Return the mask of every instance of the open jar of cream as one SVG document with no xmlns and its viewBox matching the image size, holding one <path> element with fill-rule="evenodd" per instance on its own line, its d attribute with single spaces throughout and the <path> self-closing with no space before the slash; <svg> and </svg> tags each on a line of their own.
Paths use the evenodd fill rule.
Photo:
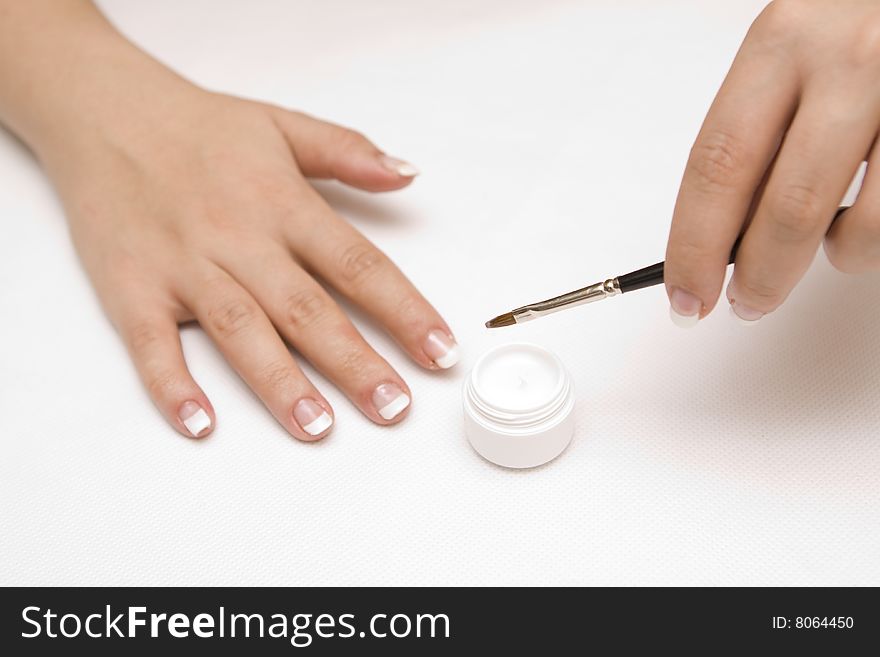
<svg viewBox="0 0 880 657">
<path fill-rule="evenodd" d="M 529 468 L 548 462 L 560 454 L 568 446 L 574 431 L 574 394 L 570 376 L 558 357 L 542 347 L 523 343 L 514 343 L 497 347 L 481 356 L 465 381 L 463 392 L 465 431 L 469 441 L 476 451 L 492 463 L 513 468 Z"/>
</svg>

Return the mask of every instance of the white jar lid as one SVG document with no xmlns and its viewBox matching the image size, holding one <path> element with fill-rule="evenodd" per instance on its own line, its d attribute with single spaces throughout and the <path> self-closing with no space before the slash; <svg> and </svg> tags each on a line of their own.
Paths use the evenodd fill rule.
<svg viewBox="0 0 880 657">
<path fill-rule="evenodd" d="M 513 343 L 494 348 L 481 356 L 467 378 L 463 389 L 465 426 L 466 434 L 473 448 L 485 458 L 499 465 L 515 468 L 529 468 L 548 462 L 563 452 L 572 438 L 574 427 L 574 394 L 570 376 L 558 357 L 542 347 L 525 343 Z"/>
</svg>

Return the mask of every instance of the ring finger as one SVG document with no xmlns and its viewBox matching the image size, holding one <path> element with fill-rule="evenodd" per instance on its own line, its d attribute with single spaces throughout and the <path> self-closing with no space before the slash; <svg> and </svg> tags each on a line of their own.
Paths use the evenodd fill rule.
<svg viewBox="0 0 880 657">
<path fill-rule="evenodd" d="M 213 264 L 205 263 L 185 285 L 180 296 L 185 305 L 189 308 L 232 366 L 260 398 L 280 424 L 293 435 L 302 440 L 316 440 L 328 434 L 333 424 L 333 413 L 329 404 L 304 375 L 259 305 L 229 274 Z"/>
<path fill-rule="evenodd" d="M 758 202 L 753 220 L 746 231 L 737 254 L 735 270 L 726 294 L 734 312 L 743 321 L 755 321 L 775 309 L 783 302 L 809 266 L 846 190 L 874 137 L 875 128 L 863 118 L 871 113 L 861 102 L 842 103 L 836 94 L 826 94 L 819 98 L 806 95 L 780 150 L 763 194 Z"/>
<path fill-rule="evenodd" d="M 246 266 L 235 267 L 236 276 L 251 293 L 268 315 L 277 329 L 297 350 L 340 388 L 367 417 L 380 424 L 388 424 L 402 420 L 410 404 L 411 394 L 405 383 L 397 373 L 364 339 L 345 314 L 322 287 L 293 261 L 291 255 L 280 247 L 274 245 L 258 257 L 245 256 Z"/>
</svg>

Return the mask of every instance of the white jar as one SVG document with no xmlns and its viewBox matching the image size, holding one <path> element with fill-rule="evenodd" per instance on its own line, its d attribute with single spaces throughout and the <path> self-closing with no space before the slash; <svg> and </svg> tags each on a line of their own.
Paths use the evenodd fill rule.
<svg viewBox="0 0 880 657">
<path fill-rule="evenodd" d="M 556 355 L 539 346 L 525 343 L 514 343 L 496 347 L 481 356 L 467 378 L 463 390 L 465 431 L 469 441 L 476 451 L 489 461 L 509 468 L 526 468 L 538 466 L 555 458 L 567 447 L 574 433 L 574 393 L 570 375 Z"/>
</svg>

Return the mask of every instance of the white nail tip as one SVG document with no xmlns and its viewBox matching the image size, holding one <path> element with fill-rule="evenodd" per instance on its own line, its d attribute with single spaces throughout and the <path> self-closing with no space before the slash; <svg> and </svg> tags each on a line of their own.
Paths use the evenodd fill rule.
<svg viewBox="0 0 880 657">
<path fill-rule="evenodd" d="M 324 412 L 316 419 L 301 428 L 310 435 L 315 436 L 320 434 L 327 430 L 333 423 L 333 419 L 328 413 Z"/>
<path fill-rule="evenodd" d="M 398 415 L 410 405 L 410 397 L 404 393 L 402 393 L 387 405 L 377 411 L 384 420 L 390 420 Z"/>
<path fill-rule="evenodd" d="M 200 409 L 190 417 L 184 420 L 183 423 L 192 436 L 196 437 L 211 426 L 211 420 L 207 413 L 202 409 Z"/>
<path fill-rule="evenodd" d="M 414 177 L 420 173 L 419 169 L 410 163 L 400 159 L 386 155 L 381 155 L 380 160 L 381 164 L 387 169 L 402 177 Z"/>
<path fill-rule="evenodd" d="M 446 353 L 442 356 L 434 359 L 434 363 L 439 367 L 443 369 L 447 369 L 452 367 L 460 361 L 460 354 L 457 347 L 453 347 Z"/>
<path fill-rule="evenodd" d="M 670 307 L 670 318 L 675 325 L 681 328 L 691 328 L 696 326 L 699 321 L 699 314 L 687 316 L 680 314 Z"/>
<path fill-rule="evenodd" d="M 737 314 L 732 305 L 728 307 L 730 316 L 737 321 L 740 325 L 749 326 L 754 326 L 758 322 L 760 318 L 753 320 L 748 320 L 741 317 Z"/>
<path fill-rule="evenodd" d="M 419 174 L 421 172 L 414 166 L 406 162 L 396 163 L 394 168 L 398 174 L 403 177 L 413 177 Z"/>
</svg>

